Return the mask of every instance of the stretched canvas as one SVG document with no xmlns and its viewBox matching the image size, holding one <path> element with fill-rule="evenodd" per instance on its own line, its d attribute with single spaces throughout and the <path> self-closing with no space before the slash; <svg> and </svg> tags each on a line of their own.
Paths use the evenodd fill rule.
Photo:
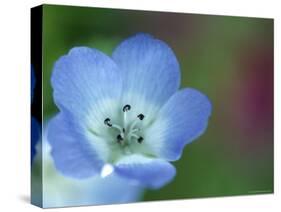
<svg viewBox="0 0 281 212">
<path fill-rule="evenodd" d="M 273 36 L 273 19 L 131 10 L 51 5 L 42 5 L 31 9 L 31 200 L 32 204 L 45 208 L 91 205 L 129 203 L 143 201 L 165 200 L 273 193 Z"/>
</svg>

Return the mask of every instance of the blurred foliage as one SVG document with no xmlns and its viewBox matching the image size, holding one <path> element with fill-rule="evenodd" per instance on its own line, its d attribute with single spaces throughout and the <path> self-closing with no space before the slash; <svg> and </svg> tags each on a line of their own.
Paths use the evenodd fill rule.
<svg viewBox="0 0 281 212">
<path fill-rule="evenodd" d="M 265 122 L 262 129 L 253 127 L 256 131 L 250 132 L 242 128 L 242 121 L 234 119 L 238 115 L 242 115 L 246 121 L 252 117 L 243 110 L 244 103 L 239 96 L 248 88 L 249 80 L 255 80 L 256 71 L 262 72 L 273 78 L 273 66 L 267 66 L 263 69 L 251 71 L 247 68 L 248 58 L 253 58 L 248 62 L 257 63 L 262 63 L 264 59 L 256 58 L 254 53 L 258 52 L 265 57 L 273 58 L 273 20 L 268 19 L 237 17 L 184 14 L 138 11 L 58 6 L 44 5 L 43 40 L 43 92 L 44 98 L 43 109 L 44 117 L 48 118 L 58 112 L 53 102 L 50 80 L 52 69 L 55 62 L 59 57 L 65 54 L 74 46 L 87 46 L 96 48 L 110 55 L 118 43 L 129 36 L 139 32 L 149 33 L 166 42 L 172 47 L 180 63 L 182 72 L 182 82 L 181 87 L 193 87 L 207 94 L 213 105 L 213 111 L 208 130 L 197 140 L 186 147 L 181 159 L 174 163 L 177 168 L 177 174 L 174 180 L 170 184 L 159 190 L 146 192 L 144 200 L 157 200 L 244 194 L 273 192 L 273 120 L 266 121 L 261 118 L 258 122 Z M 265 117 L 271 117 L 273 110 L 273 106 L 263 112 Z M 273 85 L 269 82 L 266 88 L 269 96 L 273 94 Z M 244 78 L 252 73 L 253 77 Z M 268 103 L 272 103 L 272 99 L 267 99 Z"/>
</svg>

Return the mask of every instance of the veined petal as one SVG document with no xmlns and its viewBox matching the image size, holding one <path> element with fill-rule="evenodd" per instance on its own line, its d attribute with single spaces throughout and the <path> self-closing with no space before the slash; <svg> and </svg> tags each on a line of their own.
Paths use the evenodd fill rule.
<svg viewBox="0 0 281 212">
<path fill-rule="evenodd" d="M 97 110 L 103 106 L 98 104 L 105 99 L 110 100 L 115 99 L 119 99 L 121 93 L 122 83 L 121 76 L 116 65 L 110 57 L 97 50 L 85 47 L 75 47 L 68 54 L 60 58 L 55 64 L 51 80 L 52 86 L 54 90 L 54 99 L 56 104 L 60 110 L 66 110 L 74 114 L 75 116 L 84 117 L 88 116 L 92 109 Z"/>
<path fill-rule="evenodd" d="M 119 67 L 124 80 L 123 91 L 124 92 L 123 97 L 124 104 L 138 104 L 144 104 L 148 101 L 151 105 L 155 105 L 159 107 L 166 102 L 171 95 L 179 88 L 180 80 L 180 71 L 178 62 L 171 48 L 165 43 L 147 34 L 138 34 L 131 37 L 122 42 L 114 51 L 112 57 L 113 59 Z"/>
<path fill-rule="evenodd" d="M 147 130 L 145 138 L 149 144 L 151 148 L 153 148 L 157 155 L 167 160 L 172 161 L 179 159 L 181 155 L 183 149 L 185 145 L 191 142 L 202 134 L 205 130 L 207 126 L 209 117 L 211 113 L 211 104 L 209 100 L 205 95 L 194 89 L 186 88 L 175 93 L 161 109 L 159 113 L 157 118 L 150 128 Z"/>
<path fill-rule="evenodd" d="M 90 177 L 94 175 L 99 173 L 102 166 L 102 161 L 99 157 L 95 149 L 91 145 L 85 136 L 81 127 L 73 121 L 72 117 L 69 117 L 68 115 L 60 113 L 53 118 L 48 125 L 47 132 L 47 137 L 52 149 L 51 153 L 53 157 L 56 168 L 60 171 L 65 175 L 76 178 L 81 178 Z"/>
<path fill-rule="evenodd" d="M 119 175 L 126 178 L 130 179 L 143 186 L 155 189 L 159 188 L 163 186 L 172 180 L 176 173 L 176 171 L 173 165 L 163 160 L 152 158 L 147 157 L 137 154 L 126 156 L 119 160 L 115 165 L 115 172 Z"/>
</svg>

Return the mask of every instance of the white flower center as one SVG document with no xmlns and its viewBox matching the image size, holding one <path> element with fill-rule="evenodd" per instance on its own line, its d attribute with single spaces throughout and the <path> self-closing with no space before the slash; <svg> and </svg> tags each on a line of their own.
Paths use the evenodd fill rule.
<svg viewBox="0 0 281 212">
<path fill-rule="evenodd" d="M 123 108 L 123 121 L 121 125 L 116 123 L 112 123 L 110 117 L 109 117 L 104 120 L 104 124 L 108 127 L 112 129 L 114 134 L 116 134 L 116 142 L 122 147 L 126 147 L 133 143 L 131 142 L 136 142 L 140 144 L 142 143 L 144 139 L 142 135 L 143 133 L 142 129 L 142 125 L 141 122 L 145 117 L 146 116 L 141 113 L 135 117 L 135 120 L 130 123 L 128 123 L 127 117 L 127 113 L 130 111 L 131 107 L 128 103 Z"/>
</svg>

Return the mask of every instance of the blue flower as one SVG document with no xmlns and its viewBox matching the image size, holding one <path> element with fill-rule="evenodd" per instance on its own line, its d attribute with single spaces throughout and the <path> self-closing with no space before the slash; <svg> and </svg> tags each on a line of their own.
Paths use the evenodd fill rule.
<svg viewBox="0 0 281 212">
<path fill-rule="evenodd" d="M 34 157 L 36 153 L 36 146 L 40 138 L 40 130 L 39 125 L 37 121 L 34 117 L 31 117 L 31 164 L 33 161 Z"/>
<path fill-rule="evenodd" d="M 55 64 L 51 80 L 55 104 L 59 107 L 60 113 L 50 122 L 48 137 L 52 147 L 52 153 L 57 169 L 67 176 L 78 178 L 90 177 L 96 174 L 106 175 L 112 172 L 122 177 L 150 188 L 159 188 L 172 180 L 176 173 L 175 167 L 169 162 L 177 160 L 181 157 L 184 146 L 198 137 L 205 131 L 211 111 L 211 104 L 207 97 L 195 89 L 189 88 L 178 90 L 180 85 L 180 68 L 177 60 L 171 48 L 165 43 L 146 34 L 138 34 L 123 41 L 114 51 L 110 57 L 95 49 L 84 47 L 78 47 L 71 49 L 67 55 L 61 57 Z"/>
<path fill-rule="evenodd" d="M 64 176 L 55 168 L 53 160 L 50 153 L 50 146 L 46 136 L 46 128 L 44 128 L 44 132 L 41 140 L 38 146 L 38 150 L 43 150 L 37 152 L 33 162 L 32 177 L 32 201 L 34 204 L 42 206 L 43 208 L 62 207 L 89 205 L 110 204 L 116 204 L 134 202 L 138 201 L 143 196 L 143 188 L 138 185 L 129 182 L 125 179 L 113 174 L 105 178 L 103 178 L 98 175 L 85 179 L 75 179 Z M 45 122 L 43 126 L 47 127 L 49 123 Z M 44 189 L 42 190 L 42 183 Z"/>
<path fill-rule="evenodd" d="M 30 144 L 31 150 L 31 164 L 32 164 L 34 157 L 36 153 L 36 145 L 38 142 L 40 138 L 40 127 L 37 121 L 34 117 L 31 116 L 31 146 Z M 35 85 L 36 82 L 34 70 L 32 64 L 31 66 L 31 105 L 33 101 L 33 100 Z"/>
</svg>

